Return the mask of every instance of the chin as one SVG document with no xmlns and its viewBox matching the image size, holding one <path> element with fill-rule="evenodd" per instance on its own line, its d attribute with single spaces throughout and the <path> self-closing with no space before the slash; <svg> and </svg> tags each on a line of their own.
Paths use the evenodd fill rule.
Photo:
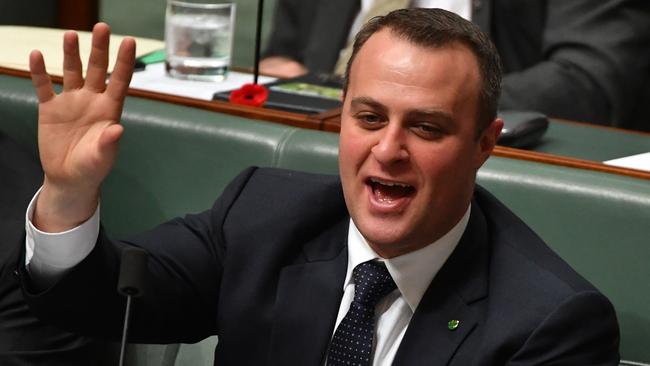
<svg viewBox="0 0 650 366">
<path fill-rule="evenodd" d="M 396 230 L 388 226 L 382 224 L 380 228 L 375 227 L 370 229 L 358 226 L 359 230 L 373 250 L 374 250 L 379 254 L 383 256 L 382 254 L 400 252 L 404 249 L 406 240 L 405 235 L 402 234 L 400 230 Z"/>
</svg>

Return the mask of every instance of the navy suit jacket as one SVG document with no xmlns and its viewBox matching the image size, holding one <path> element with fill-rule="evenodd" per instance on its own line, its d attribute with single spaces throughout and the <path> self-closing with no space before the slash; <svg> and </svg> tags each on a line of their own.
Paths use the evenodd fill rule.
<svg viewBox="0 0 650 366">
<path fill-rule="evenodd" d="M 250 168 L 233 181 L 209 211 L 172 221 L 125 241 L 111 241 L 103 231 L 92 253 L 49 290 L 37 293 L 30 289 L 27 273 L 21 269 L 28 301 L 39 315 L 76 331 L 119 337 L 124 300 L 115 292 L 121 247 L 128 245 L 144 246 L 150 253 L 148 286 L 134 307 L 131 342 L 194 342 L 213 334 L 219 334 L 214 365 L 322 365 L 341 301 L 347 262 L 347 235 L 349 219 L 338 177 L 307 174 L 283 170 Z M 608 300 L 549 249 L 528 227 L 483 189 L 477 187 L 468 227 L 454 252 L 431 283 L 411 321 L 394 360 L 395 365 L 613 365 L 618 365 L 618 327 L 614 311 Z M 449 320 L 460 320 L 458 329 L 448 330 Z"/>
<path fill-rule="evenodd" d="M 650 2 L 643 0 L 531 0 L 472 0 L 472 21 L 490 36 L 499 51 L 504 69 L 503 87 L 500 108 L 534 110 L 542 112 L 552 117 L 632 128 L 650 130 L 647 120 L 647 105 L 650 100 L 650 19 Z M 271 34 L 265 54 L 286 56 L 301 62 L 312 72 L 331 73 L 348 36 L 350 27 L 358 10 L 358 0 L 278 0 Z"/>
<path fill-rule="evenodd" d="M 25 211 L 30 199 L 42 183 L 43 175 L 36 158 L 20 145 L 4 135 L 0 133 L 0 366 L 11 366 L 47 365 L 51 366 L 112 365 L 116 364 L 118 348 L 114 345 L 90 339 L 66 332 L 38 319 L 30 310 L 24 299 L 18 278 L 14 273 L 16 268 L 15 263 L 19 261 L 21 248 L 20 243 L 24 246 Z"/>
</svg>

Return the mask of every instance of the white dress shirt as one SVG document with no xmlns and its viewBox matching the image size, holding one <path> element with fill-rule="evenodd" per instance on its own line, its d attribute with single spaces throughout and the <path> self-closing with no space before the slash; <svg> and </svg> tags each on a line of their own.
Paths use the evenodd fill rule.
<svg viewBox="0 0 650 366">
<path fill-rule="evenodd" d="M 348 261 L 346 277 L 343 287 L 344 293 L 339 309 L 335 330 L 345 316 L 354 297 L 355 286 L 353 282 L 352 274 L 353 270 L 357 265 L 370 260 L 378 260 L 384 262 L 398 288 L 378 302 L 375 310 L 376 318 L 373 362 L 373 366 L 387 366 L 391 365 L 410 321 L 414 313 L 430 283 L 456 247 L 468 224 L 471 205 L 459 222 L 446 234 L 435 242 L 414 252 L 388 259 L 380 258 L 368 244 L 351 219 L 348 232 Z"/>
<path fill-rule="evenodd" d="M 371 260 L 383 261 L 398 287 L 376 305 L 376 316 L 373 366 L 387 366 L 391 365 L 410 321 L 428 286 L 456 247 L 467 226 L 471 209 L 470 205 L 461 220 L 445 235 L 433 243 L 416 251 L 400 256 L 388 259 L 380 258 L 368 244 L 351 219 L 348 234 L 348 260 L 346 276 L 343 286 L 344 293 L 339 308 L 335 329 L 346 314 L 354 297 L 355 286 L 352 277 L 352 271 L 358 264 Z M 93 249 L 99 233 L 99 207 L 90 219 L 76 228 L 60 233 L 46 233 L 37 229 L 31 221 L 38 191 L 28 206 L 26 217 L 26 264 L 33 278 L 39 283 L 51 283 L 68 270 L 83 260 Z"/>
<path fill-rule="evenodd" d="M 46 279 L 50 282 L 54 280 L 83 260 L 93 249 L 98 237 L 100 223 L 99 206 L 89 220 L 77 227 L 61 233 L 49 233 L 41 231 L 34 226 L 31 221 L 37 197 L 40 193 L 40 188 L 30 202 L 26 215 L 26 251 L 25 262 L 34 279 L 41 283 L 41 280 Z"/>
</svg>

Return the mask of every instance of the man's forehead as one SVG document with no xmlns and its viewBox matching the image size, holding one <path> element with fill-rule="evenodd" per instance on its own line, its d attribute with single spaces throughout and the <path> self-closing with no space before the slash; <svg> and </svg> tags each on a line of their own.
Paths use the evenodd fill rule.
<svg viewBox="0 0 650 366">
<path fill-rule="evenodd" d="M 456 50 L 462 52 L 470 59 L 477 61 L 477 57 L 472 51 L 470 47 L 460 40 L 452 39 L 444 41 L 432 42 L 429 45 L 423 42 L 417 42 L 402 34 L 390 28 L 383 28 L 370 36 L 358 51 L 359 55 L 371 53 L 384 53 L 401 49 L 405 47 L 412 47 L 423 52 L 423 54 L 429 53 L 433 54 L 450 50 Z"/>
<path fill-rule="evenodd" d="M 400 81 L 406 81 L 410 79 L 416 84 L 433 77 L 449 81 L 453 79 L 464 80 L 466 90 L 468 81 L 479 87 L 480 83 L 480 72 L 477 58 L 472 50 L 461 41 L 450 41 L 443 44 L 425 45 L 414 42 L 404 36 L 389 29 L 385 28 L 373 34 L 363 45 L 356 56 L 351 67 L 348 81 L 352 82 L 357 74 L 362 74 L 362 78 L 355 81 L 364 83 L 368 78 L 380 74 L 384 77 L 388 76 Z"/>
<path fill-rule="evenodd" d="M 442 45 L 429 46 L 417 44 L 389 29 L 382 29 L 374 34 L 364 43 L 350 69 L 348 92 L 345 99 L 369 105 L 368 100 L 381 102 L 388 109 L 398 107 L 403 114 L 431 115 L 428 110 L 441 111 L 452 117 L 443 119 L 457 119 L 457 113 L 464 111 L 478 111 L 481 78 L 477 59 L 472 50 L 461 41 L 451 41 Z M 467 109 L 472 105 L 476 107 Z"/>
</svg>

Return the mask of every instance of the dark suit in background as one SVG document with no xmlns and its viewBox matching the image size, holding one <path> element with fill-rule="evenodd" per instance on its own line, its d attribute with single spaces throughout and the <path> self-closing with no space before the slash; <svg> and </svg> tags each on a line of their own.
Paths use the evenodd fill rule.
<svg viewBox="0 0 650 366">
<path fill-rule="evenodd" d="M 121 247 L 127 244 L 142 246 L 150 252 L 149 269 L 151 274 L 145 296 L 135 302 L 131 333 L 135 342 L 194 342 L 213 334 L 219 334 L 214 365 L 321 365 L 334 329 L 347 267 L 347 235 L 349 218 L 338 177 L 315 175 L 272 169 L 248 169 L 233 181 L 209 211 L 169 222 L 124 242 L 112 242 L 103 231 L 94 250 L 47 292 L 28 295 L 28 302 L 39 315 L 80 331 L 120 336 L 124 299 L 115 292 Z M 476 188 L 468 226 L 458 246 L 432 282 L 414 314 L 394 360 L 394 365 L 502 365 L 507 364 L 618 365 L 618 328 L 614 311 L 609 301 L 550 250 L 531 230 L 482 188 Z M 460 320 L 457 330 L 447 329 L 449 320 Z"/>
<path fill-rule="evenodd" d="M 650 3 L 646 0 L 528 0 L 474 0 L 472 20 L 492 38 L 502 58 L 504 73 L 501 109 L 514 109 L 538 110 L 552 117 L 632 128 L 650 130 L 646 107 L 650 100 Z M 273 28 L 266 56 L 286 56 L 302 63 L 310 70 L 316 72 L 332 72 L 341 48 L 345 45 L 350 26 L 359 8 L 357 0 L 278 0 Z"/>
<path fill-rule="evenodd" d="M 46 365 L 50 366 L 97 365 L 116 365 L 116 347 L 102 342 L 96 342 L 80 336 L 69 333 L 41 321 L 34 316 L 25 302 L 18 277 L 14 273 L 21 249 L 15 245 L 24 240 L 25 211 L 30 200 L 43 181 L 43 175 L 39 164 L 33 156 L 12 140 L 0 133 L 0 366 L 11 366 Z"/>
</svg>

